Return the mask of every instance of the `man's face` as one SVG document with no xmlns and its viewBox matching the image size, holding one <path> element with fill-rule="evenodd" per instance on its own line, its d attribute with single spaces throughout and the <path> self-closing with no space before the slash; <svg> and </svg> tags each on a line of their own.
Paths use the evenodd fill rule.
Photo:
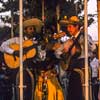
<svg viewBox="0 0 100 100">
<path fill-rule="evenodd" d="M 69 35 L 75 36 L 79 30 L 78 25 L 68 25 L 67 27 L 67 31 L 71 34 Z"/>
<path fill-rule="evenodd" d="M 25 29 L 25 33 L 30 34 L 34 33 L 34 27 L 32 26 L 30 26 Z"/>
</svg>

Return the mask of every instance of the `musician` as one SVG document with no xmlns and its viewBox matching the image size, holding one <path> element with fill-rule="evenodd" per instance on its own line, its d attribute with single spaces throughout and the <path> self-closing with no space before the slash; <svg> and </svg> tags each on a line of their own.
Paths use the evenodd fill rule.
<svg viewBox="0 0 100 100">
<path fill-rule="evenodd" d="M 63 68 L 67 71 L 66 72 L 70 74 L 69 79 L 69 85 L 67 91 L 68 89 L 68 94 L 67 99 L 70 100 L 82 100 L 84 97 L 83 98 L 82 82 L 82 78 L 83 78 L 85 77 L 81 77 L 83 72 L 82 73 L 82 68 L 84 68 L 84 61 L 85 55 L 85 51 L 84 47 L 85 47 L 84 43 L 85 43 L 84 37 L 84 33 L 82 28 L 82 24 L 80 20 L 77 16 L 72 16 L 64 23 L 66 26 L 66 28 L 69 33 L 71 36 L 72 37 L 65 42 L 61 47 L 59 47 L 61 48 L 56 50 L 56 55 L 64 59 L 62 60 L 65 61 L 66 68 Z M 90 58 L 90 55 L 96 48 L 95 44 L 93 42 L 90 37 L 89 35 L 88 39 L 89 53 L 88 57 L 89 56 Z M 67 55 L 68 57 L 68 58 L 66 57 Z"/>
<path fill-rule="evenodd" d="M 24 93 L 25 92 L 24 100 L 29 100 L 27 99 L 31 100 L 32 96 L 33 93 L 31 93 L 32 89 L 32 84 L 35 84 L 33 83 L 31 84 L 30 73 L 31 72 L 27 71 L 26 72 L 27 68 L 33 68 L 33 65 L 32 60 L 35 56 L 37 51 L 36 50 L 36 49 L 38 42 L 40 39 L 41 37 L 36 33 L 41 32 L 37 30 L 36 22 L 37 24 L 39 21 L 40 25 L 41 28 L 43 24 L 42 25 L 42 21 L 41 20 L 41 24 L 39 19 L 36 20 L 34 19 L 36 18 L 33 18 L 31 19 L 25 20 L 23 23 L 23 46 L 26 46 L 24 47 L 23 48 L 23 57 L 25 57 L 25 61 L 24 59 L 23 64 L 24 68 L 23 68 L 25 72 L 24 75 L 25 75 L 24 80 L 25 84 L 27 84 L 27 81 L 29 85 L 30 83 L 29 87 L 27 86 L 28 87 L 23 89 L 25 89 Z M 10 73 L 10 77 L 12 82 L 12 84 L 17 84 L 15 83 L 16 81 L 17 76 L 19 69 L 19 59 L 16 58 L 19 58 L 19 48 L 18 48 L 20 43 L 20 39 L 19 36 L 17 36 L 12 38 L 11 38 L 5 41 L 1 44 L 0 51 L 3 53 L 5 54 L 3 55 L 7 54 L 7 57 L 11 55 L 12 55 L 12 60 L 13 60 L 16 62 L 11 61 L 8 57 L 6 62 L 5 60 L 5 64 L 6 64 L 8 69 Z M 29 51 L 31 53 L 29 53 L 31 57 L 28 58 L 30 59 L 26 59 L 26 57 L 28 57 L 28 54 L 27 53 Z M 26 48 L 27 49 L 28 48 L 30 48 L 31 47 L 33 47 L 27 51 Z M 11 46 L 12 44 L 13 46 L 14 44 L 15 48 Z M 17 66 L 16 64 L 17 60 L 18 60 Z M 18 46 L 16 48 L 16 43 L 17 45 Z M 32 50 L 32 51 L 29 50 L 33 49 Z M 17 81 L 19 80 L 18 78 Z M 33 21 L 35 20 L 35 22 Z M 11 63 L 11 67 L 10 65 Z"/>
</svg>

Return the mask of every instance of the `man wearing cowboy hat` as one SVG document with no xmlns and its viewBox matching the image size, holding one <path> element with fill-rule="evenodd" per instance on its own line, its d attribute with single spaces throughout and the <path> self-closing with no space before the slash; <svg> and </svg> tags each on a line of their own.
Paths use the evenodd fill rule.
<svg viewBox="0 0 100 100">
<path fill-rule="evenodd" d="M 41 38 L 35 34 L 40 32 L 43 25 L 42 21 L 36 18 L 32 18 L 32 19 L 25 20 L 23 23 L 23 33 L 24 31 L 23 37 L 23 41 L 26 40 L 30 39 L 31 40 L 35 43 L 34 44 L 38 42 L 37 40 L 38 40 Z M 9 44 L 15 43 L 19 44 L 19 37 L 17 36 L 18 37 L 14 37 L 8 40 L 3 42 L 1 45 L 1 49 L 0 50 L 3 52 L 5 52 L 9 54 L 14 54 L 15 52 L 16 56 L 18 52 L 15 51 L 14 53 L 14 50 L 9 47 Z M 18 30 L 20 29 L 16 29 L 17 34 L 18 32 Z"/>
<path fill-rule="evenodd" d="M 81 79 L 79 73 L 78 74 L 75 70 L 74 72 L 75 67 L 76 67 L 80 66 L 79 67 L 82 65 L 78 65 L 79 61 L 77 60 L 76 60 L 80 55 L 82 53 L 81 49 L 83 49 L 79 47 L 81 47 L 78 41 L 78 38 L 80 38 L 79 36 L 76 41 L 74 40 L 75 36 L 76 38 L 78 33 L 78 36 L 80 32 L 80 28 L 81 26 L 79 18 L 77 16 L 74 16 L 70 17 L 67 23 L 67 30 L 71 36 L 73 38 L 68 40 L 67 40 L 64 46 L 65 53 L 67 50 L 67 53 L 71 45 L 75 42 L 74 46 L 73 47 L 71 51 L 71 55 L 69 56 L 72 56 L 69 62 L 69 69 L 67 70 L 73 69 L 69 72 L 71 73 L 70 76 L 69 80 L 68 95 L 68 100 L 76 100 L 74 99 L 78 100 L 82 100 L 83 99 L 82 86 Z M 77 88 L 77 93 L 76 90 L 76 86 Z M 66 44 L 70 44 L 69 46 Z M 73 60 L 75 59 L 76 61 Z M 78 88 L 77 86 L 78 84 Z M 80 52 L 77 52 L 78 51 Z M 76 56 L 77 55 L 79 56 Z"/>
<path fill-rule="evenodd" d="M 81 53 L 79 57 L 78 58 L 78 62 L 81 58 L 82 60 L 85 56 L 84 57 L 85 53 L 85 47 L 84 49 L 85 45 L 84 42 L 85 44 L 84 40 L 85 42 L 83 28 L 82 23 L 78 17 L 76 16 L 72 16 L 72 18 L 71 16 L 66 24 L 67 24 L 67 30 L 71 36 L 71 39 L 73 40 L 69 40 L 69 43 L 72 43 L 72 45 L 74 40 L 76 42 L 77 41 L 80 45 L 81 49 Z M 91 54 L 92 52 L 93 54 L 93 52 L 96 48 L 96 46 L 93 41 L 90 35 L 88 35 L 88 49 L 89 47 L 88 51 L 88 55 L 90 58 Z M 84 66 L 84 63 L 77 63 L 78 66 Z M 64 49 L 66 50 L 66 49 L 71 47 L 69 46 L 68 48 L 67 45 L 65 45 Z M 76 38 L 76 41 L 75 40 Z"/>
<path fill-rule="evenodd" d="M 67 30 L 71 37 L 71 38 L 66 41 L 61 48 L 63 48 L 58 50 L 58 56 L 59 54 L 59 50 L 62 50 L 62 55 L 60 52 L 60 57 L 65 59 L 62 60 L 65 60 L 65 63 L 68 68 L 63 68 L 67 71 L 66 72 L 70 73 L 69 81 L 69 85 L 67 91 L 68 89 L 68 94 L 67 99 L 70 100 L 83 100 L 84 96 L 82 89 L 82 78 L 85 78 L 80 76 L 82 76 L 81 74 L 83 73 L 81 69 L 84 68 L 84 60 L 85 56 L 84 41 L 84 34 L 83 30 L 82 23 L 78 17 L 76 16 L 72 16 L 67 20 L 61 20 L 61 24 L 66 26 L 66 30 Z M 96 48 L 96 47 L 91 38 L 88 37 L 89 54 L 90 57 L 91 52 L 93 52 Z M 66 56 L 67 54 L 67 58 L 63 56 Z"/>
<path fill-rule="evenodd" d="M 36 33 L 39 33 L 41 30 L 43 23 L 42 25 L 42 21 L 36 18 L 32 18 L 32 19 L 25 20 L 23 23 L 23 46 L 24 46 L 23 49 L 23 58 L 25 54 L 27 58 L 27 53 L 28 51 L 32 54 L 29 55 L 32 57 L 23 61 L 24 69 L 24 71 L 26 67 L 27 68 L 33 67 L 32 60 L 35 56 L 37 51 L 36 52 L 37 48 L 36 50 L 38 42 L 39 38 L 40 39 L 39 35 L 38 38 Z M 18 48 L 20 43 L 20 39 L 17 35 L 16 37 L 11 38 L 5 41 L 1 44 L 0 50 L 3 54 L 7 54 L 12 56 L 15 60 L 16 63 L 17 58 L 16 60 L 17 56 L 19 59 L 19 49 L 16 50 L 16 46 L 14 44 L 18 45 Z M 7 66 L 8 69 L 11 68 L 9 69 L 13 71 L 11 71 L 10 75 L 12 83 L 13 84 L 15 84 L 16 80 L 16 76 L 17 76 L 19 69 L 18 70 L 19 66 L 20 65 L 13 64 L 16 65 L 15 67 L 11 66 L 5 62 Z M 31 88 L 25 88 L 24 91 L 25 89 L 24 94 L 25 92 L 24 96 L 24 100 L 32 100 L 32 95 L 34 94 L 30 92 L 33 91 L 29 89 Z M 11 48 L 11 45 L 15 46 L 15 48 Z M 7 61 L 12 63 L 10 64 L 14 63 L 12 61 L 8 59 L 10 61 Z M 31 84 L 31 82 L 29 82 L 31 86 L 32 85 L 35 83 Z M 24 50 L 24 47 L 28 47 L 29 48 L 25 48 Z M 33 50 L 30 52 L 31 48 Z M 15 70 L 12 70 L 13 68 Z M 27 81 L 27 76 L 26 79 Z"/>
</svg>

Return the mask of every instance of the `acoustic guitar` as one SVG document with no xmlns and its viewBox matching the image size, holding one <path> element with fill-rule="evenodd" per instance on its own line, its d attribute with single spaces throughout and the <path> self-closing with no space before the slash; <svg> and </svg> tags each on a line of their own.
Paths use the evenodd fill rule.
<svg viewBox="0 0 100 100">
<path fill-rule="evenodd" d="M 29 59 L 35 56 L 36 54 L 36 48 L 35 50 L 34 45 L 32 41 L 30 40 L 25 40 L 23 43 L 23 61 L 26 61 L 24 60 Z M 4 53 L 4 59 L 7 66 L 12 69 L 18 68 L 20 64 L 20 60 L 19 56 L 16 56 L 12 54 L 13 55 L 5 53 Z M 20 48 L 19 45 L 20 44 L 10 44 L 9 47 L 16 51 L 17 49 L 17 51 L 21 49 L 18 48 Z M 20 52 L 21 51 L 19 51 L 19 52 Z"/>
<path fill-rule="evenodd" d="M 69 66 L 69 64 L 71 60 L 71 58 L 76 54 L 72 55 L 71 52 L 72 50 L 76 45 L 77 47 L 75 51 L 78 55 L 77 56 L 81 54 L 81 48 L 79 44 L 77 42 L 80 37 L 83 33 L 84 32 L 81 32 L 83 28 L 82 26 L 79 31 L 74 37 L 75 38 L 72 37 L 71 39 L 73 42 L 69 49 L 67 53 L 65 52 L 61 55 L 62 59 L 61 62 L 62 68 L 63 70 L 67 70 Z M 66 42 L 68 42 L 67 40 Z"/>
</svg>

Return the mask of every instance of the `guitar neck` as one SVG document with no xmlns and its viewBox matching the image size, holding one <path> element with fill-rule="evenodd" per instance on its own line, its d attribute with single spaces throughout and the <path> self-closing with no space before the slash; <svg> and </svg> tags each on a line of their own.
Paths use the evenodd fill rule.
<svg viewBox="0 0 100 100">
<path fill-rule="evenodd" d="M 31 46 L 23 48 L 23 50 L 25 54 L 30 50 L 37 47 L 35 46 L 37 45 L 31 45 Z"/>
</svg>

